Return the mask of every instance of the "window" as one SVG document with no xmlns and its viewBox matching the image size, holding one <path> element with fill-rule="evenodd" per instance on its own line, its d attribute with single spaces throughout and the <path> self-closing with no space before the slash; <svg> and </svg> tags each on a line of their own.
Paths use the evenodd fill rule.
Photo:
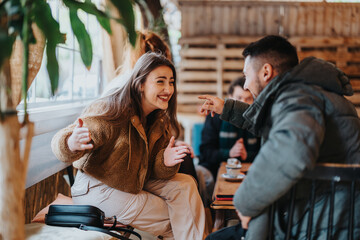
<svg viewBox="0 0 360 240">
<path fill-rule="evenodd" d="M 49 0 L 48 2 L 51 8 L 53 16 L 60 24 L 60 31 L 66 34 L 66 43 L 58 45 L 57 50 L 57 57 L 59 65 L 59 85 L 55 96 L 51 96 L 50 83 L 46 67 L 46 55 L 44 52 L 42 65 L 36 77 L 28 90 L 28 95 L 29 113 L 34 108 L 40 108 L 46 106 L 52 106 L 57 104 L 61 104 L 86 101 L 98 97 L 101 93 L 103 81 L 102 60 L 102 49 L 101 28 L 95 17 L 87 14 L 81 10 L 78 11 L 79 16 L 85 25 L 91 38 L 93 50 L 93 59 L 91 69 L 86 68 L 81 59 L 78 42 L 71 30 L 70 20 L 67 7 L 60 0 Z M 100 0 L 92 0 L 96 5 L 100 6 Z M 18 110 L 22 111 L 22 104 L 19 104 Z"/>
</svg>

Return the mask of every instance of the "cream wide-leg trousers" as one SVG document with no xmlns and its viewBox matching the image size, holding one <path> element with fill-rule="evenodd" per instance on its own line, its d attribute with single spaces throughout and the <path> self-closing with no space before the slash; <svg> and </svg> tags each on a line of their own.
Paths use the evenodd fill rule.
<svg viewBox="0 0 360 240">
<path fill-rule="evenodd" d="M 205 227 L 205 211 L 194 180 L 191 176 L 184 174 L 176 174 L 171 180 L 151 180 L 146 183 L 143 190 L 137 194 L 131 194 L 117 190 L 108 186 L 96 179 L 78 170 L 74 185 L 71 189 L 74 204 L 94 205 L 104 211 L 106 217 L 116 216 L 119 221 L 124 224 L 129 225 L 137 229 L 148 232 L 156 236 L 161 236 L 165 239 L 186 240 L 202 240 L 206 238 Z"/>
</svg>

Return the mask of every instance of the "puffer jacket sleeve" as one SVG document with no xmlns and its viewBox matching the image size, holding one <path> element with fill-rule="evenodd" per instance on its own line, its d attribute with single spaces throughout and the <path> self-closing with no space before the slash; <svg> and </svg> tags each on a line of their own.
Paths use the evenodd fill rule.
<svg viewBox="0 0 360 240">
<path fill-rule="evenodd" d="M 66 163 L 70 163 L 75 161 L 79 159 L 88 153 L 102 146 L 111 135 L 111 127 L 103 121 L 101 121 L 95 117 L 80 117 L 84 123 L 83 127 L 87 127 L 90 133 L 91 139 L 90 143 L 93 144 L 93 149 L 82 151 L 78 151 L 72 152 L 69 148 L 67 143 L 68 139 L 72 134 L 74 129 L 77 125 L 77 121 L 74 123 L 56 133 L 53 138 L 51 144 L 52 150 L 56 157 L 61 161 Z"/>
<path fill-rule="evenodd" d="M 245 118 L 243 117 L 243 113 L 247 110 L 250 105 L 249 104 L 231 99 L 226 99 L 224 104 L 223 113 L 220 115 L 220 119 L 224 120 L 239 128 L 244 128 Z"/>
<path fill-rule="evenodd" d="M 319 154 L 319 150 L 324 138 L 325 126 L 323 113 L 324 103 L 324 99 L 320 95 L 315 95 L 313 90 L 305 88 L 303 89 L 293 86 L 288 89 L 276 98 L 271 110 L 271 125 L 267 140 L 262 146 L 253 164 L 250 168 L 247 176 L 237 191 L 234 198 L 234 203 L 236 207 L 243 215 L 254 217 L 260 214 L 263 210 L 289 191 L 292 186 L 302 177 L 306 169 L 310 169 L 314 167 Z"/>
</svg>

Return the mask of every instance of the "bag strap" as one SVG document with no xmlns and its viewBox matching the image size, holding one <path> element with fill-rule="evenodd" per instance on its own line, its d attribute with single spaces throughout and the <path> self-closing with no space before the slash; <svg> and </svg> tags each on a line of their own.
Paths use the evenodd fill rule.
<svg viewBox="0 0 360 240">
<path fill-rule="evenodd" d="M 111 232 L 110 230 L 97 227 L 92 226 L 88 226 L 81 224 L 79 227 L 79 229 L 87 231 L 89 230 L 92 231 L 97 231 L 105 233 L 109 235 L 118 239 L 125 240 L 130 240 L 130 239 L 119 234 Z M 134 231 L 125 228 L 121 228 L 120 227 L 116 228 L 111 228 L 111 230 L 119 230 L 123 231 L 128 232 L 138 237 L 139 239 L 140 240 L 142 239 L 140 235 Z"/>
<path fill-rule="evenodd" d="M 113 221 L 113 225 L 111 227 L 107 228 L 104 228 L 109 230 L 111 230 L 109 231 L 114 230 L 127 232 L 134 235 L 135 235 L 141 240 L 141 235 L 136 232 L 130 229 L 125 228 L 121 227 L 116 227 L 117 222 L 117 218 L 115 214 L 112 218 L 114 219 Z"/>
</svg>

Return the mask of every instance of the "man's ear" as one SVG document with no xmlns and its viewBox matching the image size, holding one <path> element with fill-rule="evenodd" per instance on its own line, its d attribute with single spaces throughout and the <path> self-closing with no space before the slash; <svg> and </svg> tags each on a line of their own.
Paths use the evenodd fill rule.
<svg viewBox="0 0 360 240">
<path fill-rule="evenodd" d="M 276 75 L 274 71 L 276 70 L 272 67 L 272 65 L 268 63 L 265 63 L 262 68 L 261 75 L 262 78 L 267 85 L 271 79 Z"/>
</svg>

